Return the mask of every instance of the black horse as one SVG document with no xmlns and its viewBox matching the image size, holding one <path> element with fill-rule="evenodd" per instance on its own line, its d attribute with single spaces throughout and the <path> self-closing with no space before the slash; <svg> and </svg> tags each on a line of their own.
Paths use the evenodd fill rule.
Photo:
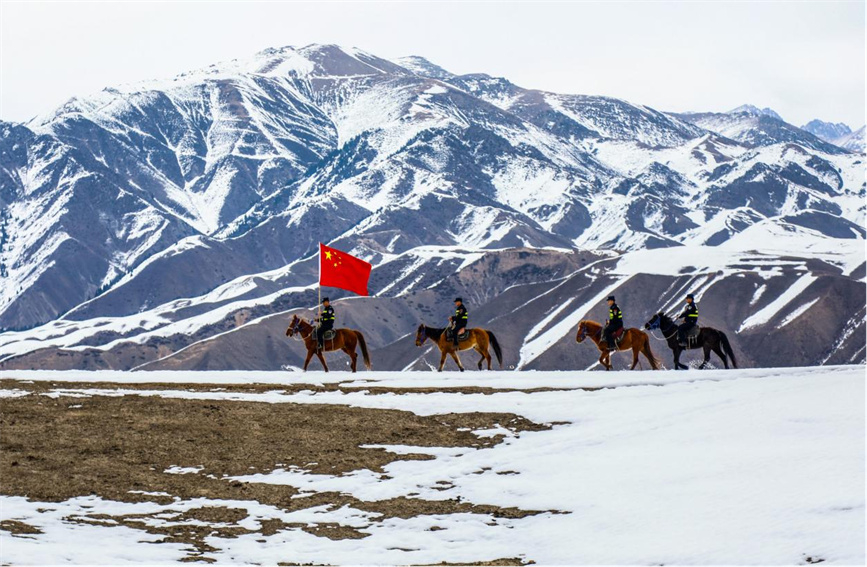
<svg viewBox="0 0 867 567">
<path fill-rule="evenodd" d="M 660 329 L 673 353 L 675 370 L 689 368 L 685 365 L 681 364 L 679 360 L 682 351 L 701 347 L 704 351 L 704 360 L 700 366 L 703 370 L 709 361 L 711 351 L 715 352 L 720 358 L 727 369 L 729 368 L 727 357 L 731 359 L 732 367 L 737 368 L 736 359 L 726 335 L 722 332 L 708 327 L 702 327 L 695 341 L 691 341 L 689 347 L 682 347 L 677 340 L 678 325 L 668 316 L 660 312 L 644 325 L 646 330 Z"/>
</svg>

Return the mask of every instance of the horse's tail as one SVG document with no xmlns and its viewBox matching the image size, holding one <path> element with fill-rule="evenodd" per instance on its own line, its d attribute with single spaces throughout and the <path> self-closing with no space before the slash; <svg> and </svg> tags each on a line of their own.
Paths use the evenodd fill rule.
<svg viewBox="0 0 867 567">
<path fill-rule="evenodd" d="M 738 368 L 735 356 L 728 339 L 724 332 L 719 331 L 721 342 L 725 353 L 731 360 L 733 368 Z"/>
<path fill-rule="evenodd" d="M 648 359 L 653 370 L 659 370 L 661 362 L 658 358 L 656 358 L 651 349 L 649 337 L 647 334 L 642 332 L 645 339 L 644 346 L 642 350 L 644 354 Z"/>
<path fill-rule="evenodd" d="M 490 330 L 485 330 L 496 355 L 499 366 L 502 368 L 502 355 L 501 348 L 494 334 Z"/>
<path fill-rule="evenodd" d="M 369 370 L 373 369 L 372 368 L 365 339 L 363 335 L 360 331 L 355 330 L 354 332 L 358 340 L 361 350 L 365 367 Z"/>
</svg>

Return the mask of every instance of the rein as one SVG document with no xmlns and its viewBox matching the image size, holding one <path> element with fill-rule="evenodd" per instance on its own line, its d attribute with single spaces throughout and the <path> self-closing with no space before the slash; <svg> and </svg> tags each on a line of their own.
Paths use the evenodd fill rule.
<svg viewBox="0 0 867 567">
<path fill-rule="evenodd" d="M 298 321 L 295 325 L 289 327 L 293 332 L 292 339 L 298 342 L 302 342 L 312 335 L 313 331 L 313 327 L 310 327 L 309 331 L 306 336 L 301 326 L 302 319 L 301 321 L 300 317 Z"/>
<path fill-rule="evenodd" d="M 659 317 L 659 324 L 658 328 L 662 334 L 664 338 L 664 340 L 668 341 L 677 334 L 678 330 L 678 326 L 672 322 L 668 327 L 668 329 L 674 329 L 671 335 L 665 335 L 666 331 L 662 329 L 662 324 L 663 322 L 661 317 Z M 651 332 L 655 338 L 657 336 L 652 332 L 656 329 L 651 329 Z"/>
</svg>

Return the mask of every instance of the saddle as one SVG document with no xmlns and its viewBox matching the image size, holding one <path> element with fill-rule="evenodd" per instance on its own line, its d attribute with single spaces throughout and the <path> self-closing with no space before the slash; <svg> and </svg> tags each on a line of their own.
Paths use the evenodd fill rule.
<svg viewBox="0 0 867 567">
<path fill-rule="evenodd" d="M 454 341 L 454 337 L 455 329 L 451 328 L 446 328 L 446 339 L 449 341 Z M 458 341 L 463 341 L 469 338 L 470 333 L 469 329 L 465 329 L 463 333 L 458 336 Z"/>
<path fill-rule="evenodd" d="M 323 341 L 327 341 L 335 339 L 336 333 L 337 335 L 336 330 L 332 329 L 328 330 L 326 330 L 323 334 Z"/>
<path fill-rule="evenodd" d="M 685 347 L 697 342 L 699 334 L 701 330 L 698 325 L 695 325 L 685 333 L 685 337 L 686 343 L 682 342 L 679 343 L 680 345 Z"/>
<path fill-rule="evenodd" d="M 621 327 L 615 331 L 611 334 L 614 344 L 615 345 L 609 345 L 609 351 L 616 351 L 618 346 L 624 336 L 625 328 Z"/>
</svg>

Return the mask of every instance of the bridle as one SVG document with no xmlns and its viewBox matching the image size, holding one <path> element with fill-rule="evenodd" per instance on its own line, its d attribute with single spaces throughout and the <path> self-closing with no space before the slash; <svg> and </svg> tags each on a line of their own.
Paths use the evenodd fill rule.
<svg viewBox="0 0 867 567">
<path fill-rule="evenodd" d="M 650 322 L 648 326 L 648 330 L 656 337 L 655 333 L 653 333 L 654 330 L 659 329 L 663 336 L 665 341 L 669 340 L 677 334 L 677 325 L 671 325 L 675 328 L 671 335 L 666 336 L 664 331 L 661 327 L 662 322 L 662 318 L 660 314 L 656 314 Z"/>
<path fill-rule="evenodd" d="M 421 325 L 417 332 L 416 343 L 418 347 L 421 347 L 426 341 L 428 339 L 427 330 L 425 326 Z"/>
<path fill-rule="evenodd" d="M 587 330 L 587 326 L 582 322 L 579 326 L 579 330 L 576 339 L 580 339 L 579 342 L 584 340 L 588 335 Z M 602 330 L 601 326 L 597 331 L 589 336 L 593 337 L 601 335 Z"/>
<path fill-rule="evenodd" d="M 301 328 L 301 324 L 302 320 L 300 317 L 296 317 L 290 325 L 289 330 L 293 333 L 290 336 L 291 339 L 298 341 L 302 341 L 306 339 L 311 334 L 313 329 L 311 328 L 310 332 L 307 336 L 303 335 L 303 331 Z"/>
</svg>

